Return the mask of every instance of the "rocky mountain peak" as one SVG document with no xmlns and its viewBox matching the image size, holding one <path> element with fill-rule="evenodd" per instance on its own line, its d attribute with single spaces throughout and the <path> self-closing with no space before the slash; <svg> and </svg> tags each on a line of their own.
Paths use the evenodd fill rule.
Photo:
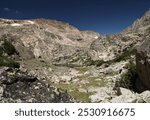
<svg viewBox="0 0 150 120">
<path fill-rule="evenodd" d="M 136 20 L 133 24 L 123 31 L 124 34 L 133 33 L 145 34 L 144 33 L 145 31 L 150 28 L 150 10 L 149 10 L 143 15 L 145 16 L 143 16 L 139 19 Z"/>
</svg>

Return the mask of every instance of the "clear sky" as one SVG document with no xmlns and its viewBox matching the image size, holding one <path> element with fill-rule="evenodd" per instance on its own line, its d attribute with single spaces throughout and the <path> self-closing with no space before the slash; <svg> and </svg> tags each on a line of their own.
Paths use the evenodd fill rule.
<svg viewBox="0 0 150 120">
<path fill-rule="evenodd" d="M 22 19 L 26 19 L 45 18 L 59 20 L 66 22 L 76 27 L 81 30 L 92 30 L 101 33 L 101 34 L 116 33 L 121 31 L 128 26 L 132 24 L 135 20 L 143 15 L 150 7 L 150 0 L 0 0 L 0 18 Z"/>
</svg>

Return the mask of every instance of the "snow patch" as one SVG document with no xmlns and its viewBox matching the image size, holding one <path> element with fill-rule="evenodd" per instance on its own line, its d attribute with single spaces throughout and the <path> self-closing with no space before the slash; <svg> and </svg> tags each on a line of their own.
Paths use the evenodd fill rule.
<svg viewBox="0 0 150 120">
<path fill-rule="evenodd" d="M 96 39 L 98 39 L 98 36 L 93 37 Z"/>
<path fill-rule="evenodd" d="M 12 24 L 10 25 L 12 26 L 22 26 L 22 24 L 14 23 Z"/>
<path fill-rule="evenodd" d="M 31 24 L 32 24 L 36 23 L 34 22 L 29 20 L 30 21 L 26 21 Z"/>
</svg>

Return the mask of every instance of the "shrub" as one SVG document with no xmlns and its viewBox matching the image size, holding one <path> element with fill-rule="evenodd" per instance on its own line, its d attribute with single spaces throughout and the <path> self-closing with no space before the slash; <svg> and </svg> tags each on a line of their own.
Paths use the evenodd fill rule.
<svg viewBox="0 0 150 120">
<path fill-rule="evenodd" d="M 131 55 L 134 55 L 135 51 L 133 50 L 129 50 L 124 52 L 123 53 L 112 60 L 110 61 L 114 63 L 117 62 L 119 62 L 123 60 L 125 60 L 129 58 L 130 58 Z"/>
<path fill-rule="evenodd" d="M 16 51 L 15 47 L 11 44 L 12 43 L 5 40 L 3 44 L 3 46 L 4 52 L 5 52 L 9 55 L 11 55 L 17 52 Z"/>
<path fill-rule="evenodd" d="M 10 67 L 19 68 L 20 66 L 21 65 L 17 62 L 13 60 L 9 59 L 5 57 L 0 57 L 0 66 L 5 66 Z"/>
<path fill-rule="evenodd" d="M 98 67 L 105 63 L 108 63 L 106 61 L 102 60 L 98 60 L 92 61 L 91 59 L 90 64 L 91 65 L 96 65 Z"/>
</svg>

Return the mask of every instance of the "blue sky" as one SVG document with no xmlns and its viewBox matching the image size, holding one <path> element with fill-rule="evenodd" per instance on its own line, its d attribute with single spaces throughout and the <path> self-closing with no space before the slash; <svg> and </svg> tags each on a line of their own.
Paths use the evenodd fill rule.
<svg viewBox="0 0 150 120">
<path fill-rule="evenodd" d="M 22 19 L 28 19 L 43 18 L 59 20 L 66 22 L 76 27 L 81 30 L 91 30 L 104 34 L 117 33 L 121 31 L 125 28 L 132 24 L 136 19 L 141 17 L 150 7 L 150 0 L 1 0 L 0 5 L 0 18 Z"/>
</svg>

